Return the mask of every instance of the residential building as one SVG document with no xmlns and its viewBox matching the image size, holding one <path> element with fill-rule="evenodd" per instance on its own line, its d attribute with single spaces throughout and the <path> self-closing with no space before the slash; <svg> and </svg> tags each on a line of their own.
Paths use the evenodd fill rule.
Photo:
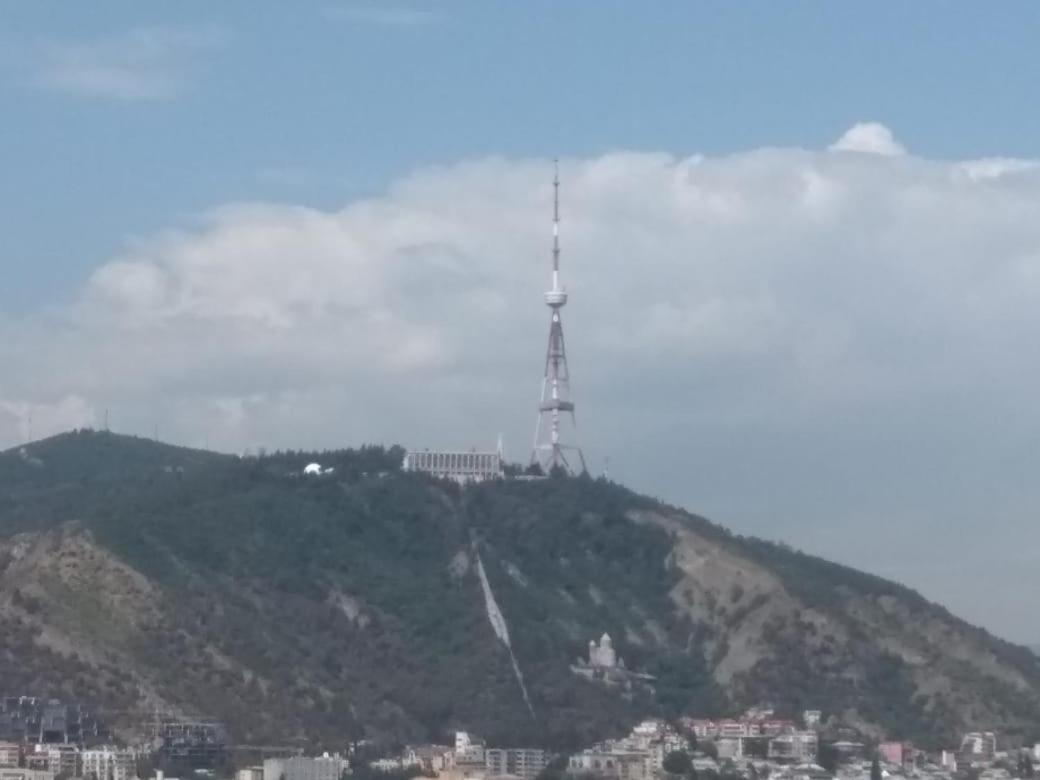
<svg viewBox="0 0 1040 780">
<path fill-rule="evenodd" d="M 525 748 L 515 748 L 511 749 L 485 749 L 485 759 L 488 777 L 492 777 L 508 775 L 522 778 L 524 780 L 532 780 L 544 770 L 548 763 L 548 759 L 544 750 Z"/>
<path fill-rule="evenodd" d="M 12 742 L 0 742 L 0 768 L 16 768 L 20 766 L 21 762 L 21 747 L 18 743 Z"/>
<path fill-rule="evenodd" d="M 253 766 L 239 769 L 236 773 L 236 780 L 263 780 L 263 766 Z"/>
<path fill-rule="evenodd" d="M 768 756 L 769 760 L 797 763 L 805 763 L 814 761 L 817 755 L 818 739 L 816 732 L 810 731 L 801 731 L 777 735 L 771 738 L 768 745 Z"/>
<path fill-rule="evenodd" d="M 881 759 L 887 763 L 896 766 L 904 766 L 910 764 L 913 758 L 913 746 L 907 742 L 883 742 L 878 745 L 878 752 Z"/>
<path fill-rule="evenodd" d="M 454 758 L 457 765 L 462 764 L 485 765 L 485 746 L 484 742 L 477 739 L 467 732 L 456 732 Z"/>
<path fill-rule="evenodd" d="M 591 772 L 603 777 L 614 778 L 618 780 L 648 780 L 651 776 L 646 769 L 646 752 L 635 750 L 607 750 L 591 749 L 571 756 L 569 760 L 569 769 L 573 772 Z"/>
<path fill-rule="evenodd" d="M 93 778 L 93 780 L 132 780 L 136 776 L 135 769 L 135 754 L 131 751 L 113 747 L 104 747 L 95 749 L 85 750 L 80 754 L 81 768 L 81 773 L 84 778 Z"/>
<path fill-rule="evenodd" d="M 992 732 L 972 732 L 964 735 L 961 743 L 960 754 L 968 762 L 992 761 L 996 753 L 996 735 Z"/>
<path fill-rule="evenodd" d="M 327 753 L 319 757 L 294 756 L 286 758 L 265 759 L 263 769 L 263 780 L 340 780 L 349 766 L 349 762 L 338 755 L 331 756 Z"/>
<path fill-rule="evenodd" d="M 39 770 L 24 768 L 0 768 L 0 780 L 55 780 L 55 773 L 49 770 Z"/>
<path fill-rule="evenodd" d="M 26 756 L 26 764 L 31 768 L 50 771 L 57 775 L 77 777 L 81 775 L 80 754 L 79 748 L 73 744 L 36 744 L 33 754 Z"/>
<path fill-rule="evenodd" d="M 741 759 L 744 755 L 744 737 L 720 737 L 715 740 L 717 754 L 720 759 Z"/>
<path fill-rule="evenodd" d="M 408 747 L 402 757 L 403 765 L 419 767 L 426 772 L 437 773 L 453 765 L 454 761 L 453 749 L 449 746 L 443 745 L 426 744 Z"/>
</svg>

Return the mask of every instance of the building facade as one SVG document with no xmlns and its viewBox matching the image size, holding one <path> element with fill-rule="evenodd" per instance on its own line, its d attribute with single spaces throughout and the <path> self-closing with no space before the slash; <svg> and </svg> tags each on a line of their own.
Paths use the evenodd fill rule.
<svg viewBox="0 0 1040 780">
<path fill-rule="evenodd" d="M 23 768 L 0 768 L 0 780 L 54 780 L 56 775 L 51 770 L 38 770 Z"/>
<path fill-rule="evenodd" d="M 768 759 L 775 761 L 785 761 L 795 763 L 806 763 L 815 761 L 818 750 L 818 737 L 815 731 L 799 731 L 780 735 L 770 738 L 768 745 Z"/>
<path fill-rule="evenodd" d="M 18 743 L 10 742 L 0 742 L 0 768 L 16 768 L 20 766 L 21 762 L 21 747 Z"/>
<path fill-rule="evenodd" d="M 462 484 L 501 478 L 505 475 L 502 452 L 447 451 L 415 450 L 407 452 L 402 465 L 404 471 L 423 472 L 438 478 L 449 479 Z"/>
<path fill-rule="evenodd" d="M 540 749 L 515 748 L 511 749 L 496 749 L 490 748 L 485 750 L 485 761 L 488 777 L 505 776 L 513 776 L 528 780 L 534 780 L 545 768 L 547 764 L 547 758 L 545 752 Z"/>
<path fill-rule="evenodd" d="M 84 778 L 93 778 L 93 780 L 132 780 L 136 776 L 135 765 L 135 754 L 131 751 L 110 747 L 105 747 L 96 749 L 85 750 L 80 754 L 81 768 L 81 773 Z"/>
<path fill-rule="evenodd" d="M 337 755 L 333 756 L 326 754 L 319 757 L 294 756 L 287 758 L 265 759 L 263 769 L 263 780 L 340 780 L 349 767 L 349 761 Z"/>
</svg>

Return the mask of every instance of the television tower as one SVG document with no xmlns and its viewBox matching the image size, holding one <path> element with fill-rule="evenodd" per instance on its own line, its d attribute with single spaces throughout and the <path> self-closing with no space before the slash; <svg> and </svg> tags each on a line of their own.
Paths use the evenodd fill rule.
<svg viewBox="0 0 1040 780">
<path fill-rule="evenodd" d="M 586 471 L 584 456 L 578 445 L 561 443 L 561 414 L 569 413 L 572 428 L 576 434 L 575 406 L 571 394 L 561 317 L 561 310 L 568 300 L 568 293 L 560 286 L 559 273 L 560 248 L 559 243 L 559 180 L 558 165 L 556 163 L 553 183 L 554 193 L 552 262 L 552 288 L 544 294 L 545 301 L 551 312 L 550 326 L 545 368 L 531 463 L 539 465 L 546 474 L 557 468 L 561 468 L 571 475 Z M 574 464 L 567 457 L 568 452 L 576 454 L 578 463 Z"/>
</svg>

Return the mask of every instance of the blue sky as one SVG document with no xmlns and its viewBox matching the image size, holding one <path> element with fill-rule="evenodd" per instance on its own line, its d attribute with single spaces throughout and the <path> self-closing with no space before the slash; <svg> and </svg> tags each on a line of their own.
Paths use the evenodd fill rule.
<svg viewBox="0 0 1040 780">
<path fill-rule="evenodd" d="M 564 277 L 572 292 L 565 319 L 584 445 L 594 471 L 608 459 L 616 478 L 726 523 L 901 580 L 967 617 L 1015 639 L 1038 641 L 1023 587 L 1035 591 L 1040 485 L 1032 470 L 1040 439 L 1040 367 L 1024 345 L 1040 343 L 1040 55 L 1036 54 L 1037 4 L 900 3 L 340 2 L 0 2 L 0 386 L 0 447 L 24 442 L 30 414 L 38 436 L 112 417 L 114 430 L 221 449 L 332 447 L 371 441 L 450 447 L 490 446 L 504 432 L 510 456 L 526 459 L 544 354 L 552 157 L 562 158 Z"/>
<path fill-rule="evenodd" d="M 0 224 L 10 260 L 0 303 L 13 310 L 44 304 L 78 286 L 91 268 L 118 250 L 129 237 L 177 224 L 216 204 L 236 200 L 284 200 L 327 206 L 379 190 L 410 169 L 482 156 L 581 156 L 621 149 L 718 154 L 760 146 L 820 146 L 862 118 L 883 121 L 911 148 L 929 156 L 1034 155 L 1040 142 L 1040 109 L 1034 92 L 1040 71 L 1034 51 L 1040 11 L 1034 4 L 872 3 L 655 3 L 647 9 L 627 2 L 397 3 L 114 2 L 79 4 L 41 1 L 0 3 L 0 98 L 7 118 L 0 126 Z M 172 33 L 163 51 L 139 64 L 145 78 L 169 73 L 175 82 L 168 96 L 133 98 L 106 96 L 105 89 L 45 84 L 50 49 L 79 47 L 116 63 L 136 30 Z"/>
</svg>

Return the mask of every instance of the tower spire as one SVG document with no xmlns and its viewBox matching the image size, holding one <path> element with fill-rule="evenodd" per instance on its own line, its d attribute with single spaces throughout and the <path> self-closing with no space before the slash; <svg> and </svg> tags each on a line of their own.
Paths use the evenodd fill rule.
<svg viewBox="0 0 1040 780">
<path fill-rule="evenodd" d="M 554 177 L 553 182 L 554 194 L 553 217 L 553 245 L 552 249 L 553 267 L 553 290 L 559 290 L 559 259 L 560 255 L 559 238 L 559 172 L 558 161 L 554 159 Z"/>
<path fill-rule="evenodd" d="M 584 456 L 577 444 L 564 444 L 561 440 L 561 414 L 569 413 L 572 428 L 576 431 L 575 407 L 571 395 L 561 315 L 561 309 L 567 304 L 568 294 L 559 282 L 560 247 L 559 242 L 559 178 L 558 161 L 554 161 L 554 191 L 552 259 L 552 288 L 545 293 L 545 301 L 551 312 L 549 336 L 540 404 L 531 459 L 531 464 L 537 464 L 547 473 L 560 468 L 571 474 L 586 471 Z M 568 451 L 577 454 L 577 463 L 571 463 L 566 456 Z"/>
</svg>

